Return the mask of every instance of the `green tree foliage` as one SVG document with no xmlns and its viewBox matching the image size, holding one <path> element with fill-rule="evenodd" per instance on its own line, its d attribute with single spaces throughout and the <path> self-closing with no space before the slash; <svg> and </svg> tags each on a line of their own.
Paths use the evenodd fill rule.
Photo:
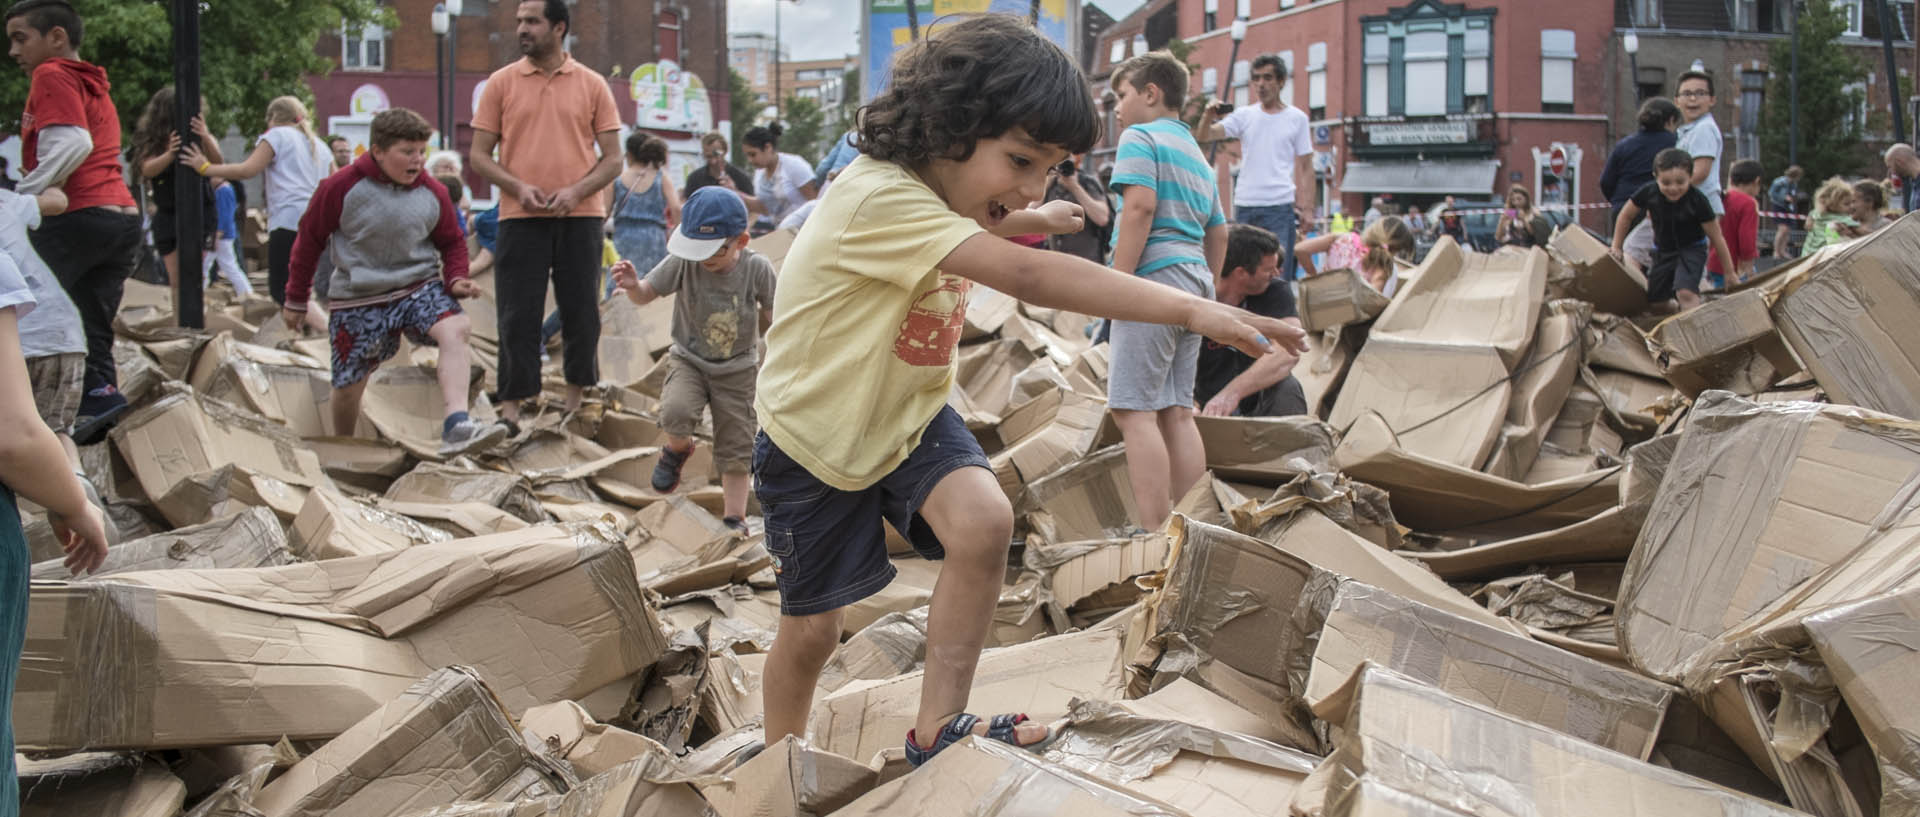
<svg viewBox="0 0 1920 817">
<path fill-rule="evenodd" d="M 1801 183 L 1810 191 L 1830 176 L 1860 173 L 1870 162 L 1869 153 L 1862 143 L 1862 125 L 1857 116 L 1861 101 L 1861 92 L 1845 90 L 1846 85 L 1865 81 L 1867 68 L 1838 41 L 1846 25 L 1842 9 L 1826 0 L 1805 0 L 1797 23 L 1800 33 L 1799 74 L 1799 138 L 1797 161 L 1806 171 Z M 1769 176 L 1783 172 L 1789 164 L 1790 114 L 1792 52 L 1789 40 L 1781 40 L 1771 45 L 1770 62 L 1772 77 L 1764 104 L 1761 125 L 1761 158 Z M 1715 89 L 1722 98 L 1735 91 L 1722 83 Z"/>
<path fill-rule="evenodd" d="M 822 139 L 827 138 L 824 111 L 816 99 L 789 95 L 784 104 L 784 131 L 779 144 L 783 151 L 795 154 L 812 164 L 823 154 L 821 147 Z"/>
<path fill-rule="evenodd" d="M 736 69 L 729 68 L 730 118 L 732 125 L 732 163 L 737 167 L 746 167 L 743 138 L 746 130 L 751 127 L 760 114 L 767 106 L 759 100 L 748 79 Z"/>
<path fill-rule="evenodd" d="M 312 96 L 305 75 L 329 72 L 332 62 L 312 47 L 322 35 L 337 33 L 343 22 L 355 26 L 374 21 L 391 23 L 392 16 L 373 0 L 201 0 L 201 78 L 209 125 L 216 134 L 235 124 L 249 138 L 263 130 L 266 105 L 275 97 L 292 94 L 311 102 Z M 112 85 L 111 95 L 120 114 L 124 135 L 129 135 L 152 93 L 171 83 L 173 66 L 169 4 L 166 0 L 70 0 L 84 21 L 81 58 L 105 67 Z M 17 131 L 30 83 L 24 70 L 0 70 L 0 130 Z"/>
</svg>

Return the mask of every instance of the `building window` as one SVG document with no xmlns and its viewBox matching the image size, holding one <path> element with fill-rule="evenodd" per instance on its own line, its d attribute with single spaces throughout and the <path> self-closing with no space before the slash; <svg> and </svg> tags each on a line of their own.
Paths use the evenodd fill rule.
<svg viewBox="0 0 1920 817">
<path fill-rule="evenodd" d="M 1852 103 L 1842 123 L 1842 127 L 1847 131 L 1857 133 L 1865 137 L 1867 114 L 1866 82 L 1855 82 L 1843 86 L 1842 93 L 1851 96 Z"/>
<path fill-rule="evenodd" d="M 1298 74 L 1296 70 L 1298 66 L 1292 49 L 1278 52 L 1278 57 L 1288 73 L 1289 81 L 1281 87 L 1280 100 L 1283 106 L 1291 106 L 1294 102 L 1294 90 L 1297 84 Z"/>
<path fill-rule="evenodd" d="M 679 13 L 675 11 L 660 11 L 657 17 L 657 29 L 655 41 L 657 59 L 663 59 L 681 62 L 680 43 L 681 26 Z"/>
<path fill-rule="evenodd" d="M 341 35 L 343 44 L 342 64 L 344 69 L 351 70 L 378 71 L 385 69 L 385 33 L 383 27 L 373 22 L 354 31 L 343 26 Z"/>
<path fill-rule="evenodd" d="M 1296 4 L 1297 0 L 1279 0 L 1279 8 L 1283 10 L 1293 8 Z"/>
<path fill-rule="evenodd" d="M 1237 106 L 1247 106 L 1250 101 L 1250 90 L 1251 60 L 1242 60 L 1234 63 L 1232 76 L 1233 92 L 1233 103 Z"/>
<path fill-rule="evenodd" d="M 1856 37 L 1863 36 L 1863 0 L 1835 0 L 1835 6 L 1845 15 L 1846 27 L 1843 33 L 1846 36 Z"/>
<path fill-rule="evenodd" d="M 1660 27 L 1660 0 L 1631 0 L 1631 14 L 1633 25 L 1640 27 Z"/>
<path fill-rule="evenodd" d="M 1217 29 L 1217 16 L 1219 0 L 1205 0 L 1204 6 L 1203 31 L 1211 31 Z"/>
<path fill-rule="evenodd" d="M 1110 67 L 1117 66 L 1126 59 L 1126 41 L 1123 37 L 1115 40 L 1110 44 L 1109 63 Z"/>
<path fill-rule="evenodd" d="M 1542 111 L 1549 113 L 1574 113 L 1574 96 L 1575 34 L 1572 30 L 1556 29 L 1545 29 L 1540 32 L 1541 52 L 1541 95 Z"/>
<path fill-rule="evenodd" d="M 1251 0 L 1236 0 L 1236 19 L 1247 19 L 1251 17 Z"/>
<path fill-rule="evenodd" d="M 1308 102 L 1310 119 L 1317 121 L 1326 118 L 1326 66 L 1327 48 L 1325 42 L 1311 44 L 1308 51 Z"/>
<path fill-rule="evenodd" d="M 1404 103 L 1402 113 L 1410 116 L 1447 114 L 1448 81 L 1449 77 L 1447 45 L 1448 37 L 1445 30 L 1408 33 L 1404 40 Z"/>
<path fill-rule="evenodd" d="M 1760 119 L 1765 97 L 1765 87 L 1768 77 L 1765 71 L 1743 71 L 1740 77 L 1741 94 L 1738 121 L 1736 155 L 1740 158 L 1758 158 L 1758 150 Z"/>
<path fill-rule="evenodd" d="M 1217 69 L 1212 67 L 1203 69 L 1200 89 L 1203 94 L 1213 95 L 1217 95 L 1218 90 L 1218 74 Z"/>
<path fill-rule="evenodd" d="M 1485 113 L 1491 110 L 1489 93 L 1490 31 L 1485 28 L 1470 28 L 1465 31 L 1463 39 L 1464 70 L 1463 89 L 1463 110 L 1468 113 Z"/>
<path fill-rule="evenodd" d="M 1389 39 L 1383 28 L 1379 33 L 1369 32 L 1365 35 L 1363 60 L 1366 72 L 1364 91 L 1365 111 L 1366 116 L 1388 116 L 1390 108 L 1388 99 L 1390 62 Z"/>
</svg>

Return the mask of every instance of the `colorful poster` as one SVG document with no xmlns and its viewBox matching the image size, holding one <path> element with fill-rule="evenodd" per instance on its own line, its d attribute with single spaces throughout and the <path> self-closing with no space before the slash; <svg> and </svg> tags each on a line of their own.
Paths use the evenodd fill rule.
<svg viewBox="0 0 1920 817">
<path fill-rule="evenodd" d="M 910 41 L 911 33 L 904 0 L 863 0 L 866 23 L 862 51 L 862 100 L 869 100 L 886 86 L 892 56 Z M 915 0 L 922 35 L 952 22 L 951 16 L 984 13 L 1003 13 L 1025 17 L 1029 14 L 1032 0 Z M 1040 10 L 1037 26 L 1041 34 L 1074 55 L 1078 49 L 1078 38 L 1070 35 L 1077 30 L 1078 5 L 1067 0 L 1040 0 Z"/>
<path fill-rule="evenodd" d="M 692 72 L 684 70 L 673 61 L 664 60 L 638 66 L 632 73 L 630 87 L 632 97 L 636 104 L 636 127 L 701 134 L 713 129 L 711 105 L 703 81 Z"/>
</svg>

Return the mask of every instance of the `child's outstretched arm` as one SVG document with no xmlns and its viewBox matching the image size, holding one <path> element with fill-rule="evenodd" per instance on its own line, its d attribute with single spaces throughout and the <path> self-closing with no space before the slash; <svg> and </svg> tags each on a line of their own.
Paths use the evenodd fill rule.
<svg viewBox="0 0 1920 817">
<path fill-rule="evenodd" d="M 1308 278 L 1320 274 L 1311 258 L 1316 254 L 1326 252 L 1332 247 L 1335 240 L 1341 236 L 1337 234 L 1328 233 L 1300 241 L 1295 244 L 1293 250 L 1295 260 Z"/>
<path fill-rule="evenodd" d="M 990 230 L 993 234 L 1005 237 L 1036 234 L 1057 235 L 1077 233 L 1084 228 L 1084 208 L 1079 204 L 1063 200 L 1058 200 L 1023 210 L 1009 212 L 1005 219 Z"/>
<path fill-rule="evenodd" d="M 944 271 L 971 279 L 1036 306 L 1069 310 L 1098 317 L 1181 326 L 1234 347 L 1253 357 L 1284 349 L 1298 353 L 1306 351 L 1305 331 L 1281 320 L 1261 316 L 1101 266 L 1068 254 L 1026 248 L 991 235 L 977 234 L 958 245 L 937 266 Z"/>
<path fill-rule="evenodd" d="M 1216 281 L 1227 272 L 1223 268 L 1228 238 L 1228 228 L 1223 222 L 1206 229 L 1203 243 L 1204 253 L 1209 269 L 1213 272 Z"/>
<path fill-rule="evenodd" d="M 623 259 L 616 264 L 610 270 L 617 288 L 624 293 L 636 305 L 645 305 L 656 299 L 658 295 L 650 283 L 639 278 L 635 267 L 630 260 Z"/>
</svg>

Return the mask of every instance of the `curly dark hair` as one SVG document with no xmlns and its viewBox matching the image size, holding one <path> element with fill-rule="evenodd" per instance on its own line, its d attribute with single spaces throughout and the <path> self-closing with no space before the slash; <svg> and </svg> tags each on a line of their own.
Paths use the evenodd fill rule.
<svg viewBox="0 0 1920 817">
<path fill-rule="evenodd" d="M 627 156 L 642 165 L 657 167 L 665 165 L 668 159 L 668 145 L 659 137 L 636 130 L 628 136 L 625 145 Z"/>
<path fill-rule="evenodd" d="M 1018 126 L 1039 143 L 1061 147 L 1072 155 L 1090 150 L 1099 136 L 1100 122 L 1084 76 L 1072 58 L 1018 17 L 1002 14 L 974 15 L 937 30 L 894 57 L 889 86 L 860 111 L 856 148 L 874 158 L 916 167 L 936 158 L 963 162 L 972 156 L 977 140 L 997 138 Z"/>
</svg>

